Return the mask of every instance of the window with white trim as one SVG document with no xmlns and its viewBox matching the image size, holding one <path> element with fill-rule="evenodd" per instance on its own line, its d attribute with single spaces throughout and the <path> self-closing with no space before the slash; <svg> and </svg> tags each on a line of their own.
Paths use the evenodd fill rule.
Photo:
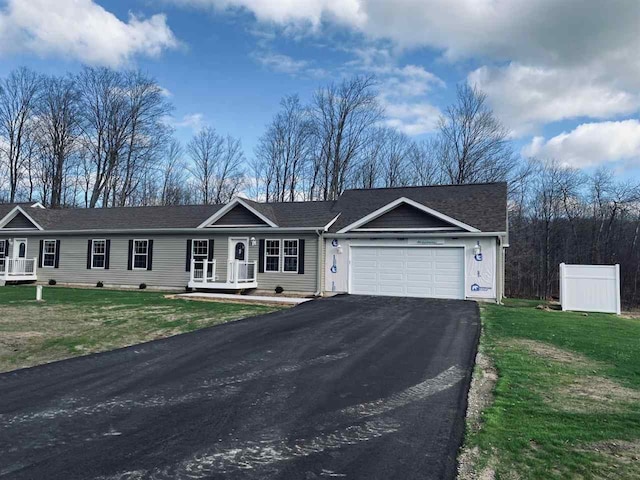
<svg viewBox="0 0 640 480">
<path fill-rule="evenodd" d="M 265 242 L 265 272 L 280 272 L 280 240 L 270 240 L 266 239 Z"/>
<path fill-rule="evenodd" d="M 292 240 L 284 239 L 283 242 L 283 271 L 285 272 L 298 273 L 298 239 L 290 239 Z"/>
<path fill-rule="evenodd" d="M 6 242 L 5 240 L 0 239 L 0 273 L 4 272 L 5 258 L 8 252 L 5 250 Z"/>
<path fill-rule="evenodd" d="M 192 245 L 192 255 L 193 259 L 198 260 L 206 260 L 208 257 L 208 251 L 209 247 L 208 246 L 209 242 L 207 239 L 201 240 L 194 239 Z"/>
<path fill-rule="evenodd" d="M 42 259 L 42 263 L 43 267 L 55 267 L 56 247 L 56 240 L 44 240 L 43 243 Z"/>
<path fill-rule="evenodd" d="M 148 266 L 148 242 L 147 238 L 142 240 L 134 240 L 133 251 L 133 269 L 142 269 L 146 270 Z"/>
<path fill-rule="evenodd" d="M 106 240 L 102 239 L 98 240 L 93 239 L 92 242 L 92 258 L 91 265 L 93 269 L 105 269 L 106 249 Z"/>
</svg>

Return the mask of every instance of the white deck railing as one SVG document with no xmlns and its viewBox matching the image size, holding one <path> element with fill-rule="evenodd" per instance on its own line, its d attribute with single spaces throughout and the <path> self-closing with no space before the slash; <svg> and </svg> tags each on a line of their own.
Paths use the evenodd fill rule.
<svg viewBox="0 0 640 480">
<path fill-rule="evenodd" d="M 29 277 L 36 278 L 36 265 L 37 259 L 33 258 L 34 259 L 19 258 L 15 259 L 11 258 L 2 258 L 0 261 L 0 277 L 2 277 L 6 280 L 15 277 Z"/>
<path fill-rule="evenodd" d="M 216 260 L 200 260 L 192 259 L 191 264 L 191 282 L 202 283 L 210 283 L 215 282 L 216 276 Z"/>
<path fill-rule="evenodd" d="M 256 269 L 257 261 L 242 261 L 236 260 L 234 261 L 230 261 L 228 265 L 228 278 L 229 282 L 234 284 L 251 283 L 256 282 Z"/>
</svg>

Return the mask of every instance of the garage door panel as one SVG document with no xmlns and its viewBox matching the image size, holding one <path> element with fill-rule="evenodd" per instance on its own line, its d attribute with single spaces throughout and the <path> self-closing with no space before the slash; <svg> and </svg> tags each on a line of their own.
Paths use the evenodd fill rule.
<svg viewBox="0 0 640 480">
<path fill-rule="evenodd" d="M 351 251 L 351 293 L 360 294 L 446 298 L 464 298 L 464 252 L 463 248 L 445 247 L 428 247 L 402 248 L 386 246 L 382 247 L 353 247 Z"/>
</svg>

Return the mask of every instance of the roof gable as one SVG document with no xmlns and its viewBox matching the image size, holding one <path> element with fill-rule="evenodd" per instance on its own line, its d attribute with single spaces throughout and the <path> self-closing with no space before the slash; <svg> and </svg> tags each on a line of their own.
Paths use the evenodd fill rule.
<svg viewBox="0 0 640 480">
<path fill-rule="evenodd" d="M 258 211 L 256 202 L 246 201 L 240 198 L 235 198 L 197 227 L 202 228 L 222 226 L 224 225 L 216 223 L 238 206 L 242 207 L 256 218 L 263 222 L 264 226 L 275 227 L 279 227 L 269 216 L 265 215 L 266 211 Z M 239 215 L 247 215 L 245 214 L 232 214 L 231 220 L 232 220 Z M 223 226 L 242 226 L 240 225 L 231 225 L 227 223 Z M 251 226 L 259 225 L 252 222 Z"/>
<path fill-rule="evenodd" d="M 462 230 L 457 226 L 453 226 L 451 223 L 406 203 L 402 202 L 393 208 L 359 227 L 354 230 L 421 230 L 425 231 L 432 230 Z"/>
<path fill-rule="evenodd" d="M 0 219 L 0 229 L 30 230 L 42 230 L 42 227 L 24 210 L 19 206 L 14 207 L 4 218 Z"/>
<path fill-rule="evenodd" d="M 478 184 L 444 185 L 346 190 L 337 201 L 334 210 L 342 214 L 330 228 L 330 232 L 340 232 L 348 226 L 401 198 L 406 198 L 483 232 L 507 232 L 507 184 L 503 182 Z"/>
<path fill-rule="evenodd" d="M 480 232 L 477 228 L 473 227 L 426 206 L 420 203 L 405 197 L 400 197 L 393 201 L 362 217 L 354 222 L 347 225 L 341 229 L 338 233 L 346 233 L 353 230 L 358 230 L 364 225 L 378 218 L 391 211 L 397 207 L 403 205 L 407 205 L 424 213 L 448 225 L 448 227 L 438 227 L 438 231 L 445 228 L 456 227 L 460 230 L 471 232 Z M 412 228 L 404 228 L 400 230 L 412 230 Z"/>
<path fill-rule="evenodd" d="M 236 204 L 235 206 L 225 213 L 213 223 L 208 226 L 211 227 L 235 227 L 258 226 L 264 227 L 269 225 L 246 207 L 240 204 Z"/>
</svg>

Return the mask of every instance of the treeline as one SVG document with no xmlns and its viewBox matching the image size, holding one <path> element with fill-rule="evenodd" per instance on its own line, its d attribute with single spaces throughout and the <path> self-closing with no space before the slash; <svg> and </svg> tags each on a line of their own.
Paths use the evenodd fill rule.
<svg viewBox="0 0 640 480">
<path fill-rule="evenodd" d="M 624 306 L 640 305 L 639 277 L 640 271 L 640 189 L 637 183 L 617 179 L 610 170 L 602 169 L 588 175 L 576 169 L 565 167 L 554 161 L 531 161 L 526 179 L 511 191 L 509 224 L 510 228 L 506 268 L 506 296 L 548 298 L 557 297 L 559 292 L 559 266 L 561 262 L 579 264 L 621 264 L 621 295 Z"/>
<path fill-rule="evenodd" d="M 377 95 L 375 78 L 358 76 L 319 87 L 307 105 L 294 95 L 283 98 L 280 109 L 265 129 L 256 149 L 247 157 L 239 140 L 206 126 L 183 146 L 176 140 L 171 123 L 172 103 L 157 81 L 141 72 L 86 67 L 74 75 L 46 76 L 21 67 L 0 80 L 0 201 L 39 201 L 50 208 L 151 205 L 224 202 L 241 192 L 256 199 L 275 201 L 335 199 L 347 188 L 477 182 L 506 179 L 517 163 L 507 139 L 507 132 L 493 116 L 482 93 L 466 86 L 459 87 L 457 100 L 440 119 L 438 132 L 429 142 L 416 142 L 390 126 Z"/>
</svg>

